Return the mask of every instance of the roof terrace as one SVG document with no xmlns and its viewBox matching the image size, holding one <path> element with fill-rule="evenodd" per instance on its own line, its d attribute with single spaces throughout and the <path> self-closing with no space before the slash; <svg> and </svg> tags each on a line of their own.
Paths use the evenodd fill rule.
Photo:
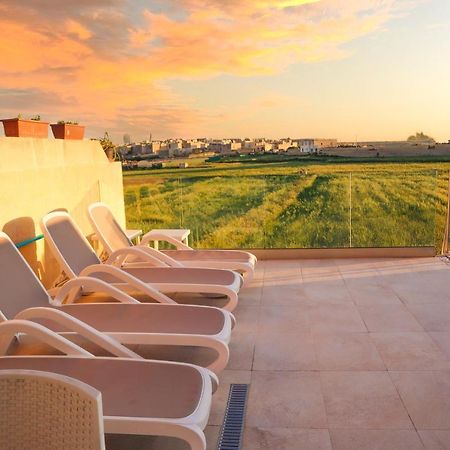
<svg viewBox="0 0 450 450">
<path fill-rule="evenodd" d="M 241 292 L 239 307 L 235 310 L 237 321 L 230 348 L 231 358 L 227 370 L 221 375 L 221 385 L 213 400 L 213 407 L 206 433 L 209 449 L 215 449 L 223 418 L 230 383 L 250 383 L 250 389 L 244 435 L 244 450 L 281 449 L 285 450 L 312 449 L 358 450 L 369 449 L 447 449 L 450 436 L 450 284 L 448 261 L 438 258 L 398 258 L 392 259 L 269 260 L 258 262 L 257 274 L 250 287 Z M 148 449 L 158 448 L 176 450 L 184 448 L 182 444 L 169 439 L 125 436 L 108 436 L 108 448 L 115 449 L 135 448 Z"/>
<path fill-rule="evenodd" d="M 327 213 L 327 205 L 342 206 L 330 221 L 304 213 L 301 219 L 295 216 L 293 234 L 283 225 L 270 234 L 270 212 L 279 217 L 270 207 L 285 197 L 286 175 L 276 181 L 282 188 L 278 197 L 264 195 L 269 202 L 241 223 L 242 210 L 232 211 L 237 217 L 227 231 L 243 230 L 267 247 L 254 252 L 260 257 L 254 280 L 239 293 L 239 305 L 234 312 L 237 320 L 230 346 L 231 358 L 225 371 L 220 374 L 220 386 L 213 398 L 213 405 L 206 432 L 208 449 L 216 449 L 231 383 L 250 384 L 242 446 L 245 450 L 338 449 L 435 449 L 450 448 L 450 279 L 447 259 L 434 257 L 444 220 L 437 221 L 436 191 L 446 201 L 446 179 L 432 171 L 403 178 L 396 173 L 389 178 L 391 185 L 413 192 L 411 204 L 424 193 L 421 210 L 414 210 L 414 227 L 407 213 L 411 208 L 388 207 L 390 195 L 382 198 L 381 207 L 367 214 L 366 200 L 375 180 L 385 186 L 387 179 L 340 174 L 323 179 L 318 187 L 338 185 L 333 195 L 324 195 L 328 203 L 319 203 L 310 210 Z M 39 220 L 52 209 L 66 207 L 87 236 L 91 231 L 86 212 L 89 203 L 101 201 L 111 206 L 121 225 L 125 226 L 121 164 L 108 162 L 98 144 L 89 141 L 75 143 L 2 138 L 0 143 L 9 163 L 2 166 L 2 229 L 15 243 L 26 242 L 21 252 L 48 288 L 57 280 L 61 269 L 40 236 Z M 188 197 L 177 178 L 174 190 L 174 205 L 186 205 L 183 216 L 197 242 L 203 230 L 201 226 L 211 214 L 206 201 Z M 158 437 L 107 435 L 107 449 L 155 449 L 178 450 L 186 448 L 181 441 Z M 380 242 L 397 248 L 350 248 L 296 249 L 300 242 L 287 239 L 310 226 L 320 226 L 323 231 L 311 234 L 325 240 L 323 245 L 373 247 Z M 130 226 L 142 224 L 138 211 L 155 202 L 152 196 L 133 185 L 124 191 Z M 257 181 L 263 189 L 274 185 L 273 179 L 253 178 L 243 181 L 239 191 L 251 192 Z M 217 182 L 217 177 L 206 182 L 219 184 L 223 189 L 220 194 L 236 204 L 230 184 Z M 292 181 L 300 190 L 306 174 L 295 174 Z M 310 205 L 316 197 L 290 199 Z M 175 214 L 165 226 L 172 227 L 178 218 Z M 172 354 L 171 359 L 183 361 L 187 356 Z M 200 352 L 193 358 L 208 358 Z M 178 295 L 174 300 L 187 301 Z M 379 236 L 389 238 L 387 244 Z M 129 219 L 134 210 L 137 217 Z M 444 244 L 448 243 L 448 228 Z M 201 303 L 201 295 L 194 303 Z"/>
</svg>

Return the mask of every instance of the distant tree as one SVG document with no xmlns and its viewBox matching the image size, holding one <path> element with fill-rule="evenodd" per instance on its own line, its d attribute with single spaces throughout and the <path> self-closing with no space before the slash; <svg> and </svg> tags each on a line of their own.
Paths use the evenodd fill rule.
<svg viewBox="0 0 450 450">
<path fill-rule="evenodd" d="M 435 143 L 435 140 L 431 137 L 426 135 L 422 132 L 416 132 L 416 134 L 409 137 L 408 138 L 408 142 L 419 143 Z"/>
<path fill-rule="evenodd" d="M 123 135 L 123 142 L 125 145 L 130 144 L 131 144 L 131 138 L 130 134 L 127 133 Z"/>
</svg>

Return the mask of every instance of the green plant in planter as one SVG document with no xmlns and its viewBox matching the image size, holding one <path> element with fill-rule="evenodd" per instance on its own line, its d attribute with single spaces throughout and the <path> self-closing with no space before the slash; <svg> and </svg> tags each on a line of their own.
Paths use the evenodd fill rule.
<svg viewBox="0 0 450 450">
<path fill-rule="evenodd" d="M 41 117 L 40 115 L 36 115 L 31 117 L 28 119 L 22 115 L 20 112 L 17 116 L 17 119 L 22 120 L 26 120 L 41 121 Z"/>
<path fill-rule="evenodd" d="M 106 130 L 102 138 L 94 139 L 99 141 L 105 153 L 110 161 L 114 161 L 115 160 L 117 155 L 116 148 L 115 144 L 112 141 L 109 136 L 109 134 Z"/>
<path fill-rule="evenodd" d="M 57 122 L 57 124 L 64 125 L 64 124 L 69 125 L 77 125 L 80 123 L 75 121 L 69 121 L 61 120 Z"/>
</svg>

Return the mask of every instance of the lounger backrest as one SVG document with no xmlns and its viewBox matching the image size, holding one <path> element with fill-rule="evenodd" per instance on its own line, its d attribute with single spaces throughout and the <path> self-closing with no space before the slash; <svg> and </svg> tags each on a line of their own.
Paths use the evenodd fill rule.
<svg viewBox="0 0 450 450">
<path fill-rule="evenodd" d="M 108 206 L 102 203 L 94 203 L 88 207 L 88 214 L 91 224 L 104 248 L 107 253 L 110 254 L 119 249 L 130 247 L 133 245 L 126 235 L 123 229 L 117 222 Z"/>
<path fill-rule="evenodd" d="M 92 387 L 78 380 L 59 374 L 30 370 L 10 369 L 12 370 L 0 370 L 0 402 L 1 406 L 0 423 L 0 449 L 32 449 L 36 450 L 53 449 L 105 450 L 104 427 L 101 393 Z"/>
<path fill-rule="evenodd" d="M 57 259 L 67 276 L 71 278 L 77 277 L 83 269 L 93 264 L 99 264 L 101 262 L 84 235 L 67 212 L 56 211 L 48 214 L 41 219 L 41 227 L 48 245 L 53 255 Z"/>
<path fill-rule="evenodd" d="M 21 311 L 30 307 L 49 306 L 49 302 L 50 298 L 46 290 L 9 237 L 4 233 L 0 231 L 0 308 L 7 318 L 12 319 Z"/>
</svg>

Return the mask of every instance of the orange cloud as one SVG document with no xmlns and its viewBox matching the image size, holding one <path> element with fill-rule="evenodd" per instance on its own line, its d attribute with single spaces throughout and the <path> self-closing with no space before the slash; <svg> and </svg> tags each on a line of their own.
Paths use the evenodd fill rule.
<svg viewBox="0 0 450 450">
<path fill-rule="evenodd" d="M 65 22 L 67 32 L 70 34 L 74 35 L 80 39 L 85 40 L 89 39 L 92 35 L 92 34 L 88 29 L 78 22 L 74 20 L 70 19 Z"/>
<path fill-rule="evenodd" d="M 274 74 L 294 63 L 340 58 L 347 54 L 341 46 L 356 38 L 380 29 L 404 2 L 399 0 L 231 0 L 225 4 L 222 0 L 178 0 L 174 2 L 149 2 L 148 9 L 137 11 L 131 0 L 82 0 L 78 2 L 61 2 L 57 0 L 29 0 L 25 6 L 17 2 L 0 5 L 0 25 L 2 32 L 0 51 L 4 63 L 0 68 L 2 99 L 10 92 L 11 100 L 3 103 L 4 113 L 29 112 L 15 110 L 13 102 L 28 96 L 32 106 L 38 98 L 43 102 L 39 113 L 57 119 L 79 119 L 98 134 L 100 125 L 118 134 L 129 131 L 144 136 L 150 128 L 161 130 L 160 134 L 205 133 L 206 125 L 217 120 L 216 112 L 194 110 L 188 100 L 172 93 L 164 84 L 167 80 L 181 78 L 186 79 L 212 77 L 224 73 L 240 76 Z"/>
</svg>

